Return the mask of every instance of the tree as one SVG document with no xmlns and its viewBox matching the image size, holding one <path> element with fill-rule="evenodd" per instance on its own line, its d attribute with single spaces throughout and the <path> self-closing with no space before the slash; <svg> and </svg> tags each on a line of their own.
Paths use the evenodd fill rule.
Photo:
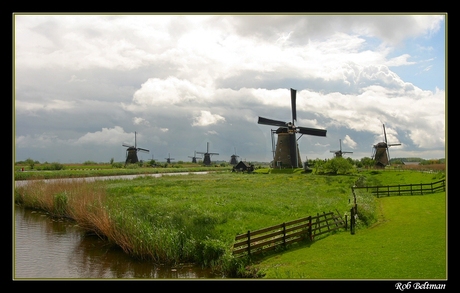
<svg viewBox="0 0 460 293">
<path fill-rule="evenodd" d="M 35 163 L 35 161 L 30 158 L 29 158 L 25 160 L 25 163 L 30 166 L 31 169 L 34 169 Z"/>
<path fill-rule="evenodd" d="M 324 174 L 331 174 L 335 175 L 340 174 L 348 174 L 352 172 L 353 168 L 353 164 L 349 162 L 350 161 L 342 157 L 335 157 L 335 158 L 328 160 L 322 167 Z"/>
</svg>

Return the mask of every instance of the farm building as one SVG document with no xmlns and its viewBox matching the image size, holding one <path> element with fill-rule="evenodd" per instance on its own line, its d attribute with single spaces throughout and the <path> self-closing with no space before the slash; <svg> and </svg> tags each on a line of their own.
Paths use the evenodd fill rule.
<svg viewBox="0 0 460 293">
<path fill-rule="evenodd" d="M 249 172 L 247 173 L 254 171 L 254 165 L 250 164 L 246 162 L 240 161 L 239 163 L 234 166 L 232 171 L 235 172 Z"/>
</svg>

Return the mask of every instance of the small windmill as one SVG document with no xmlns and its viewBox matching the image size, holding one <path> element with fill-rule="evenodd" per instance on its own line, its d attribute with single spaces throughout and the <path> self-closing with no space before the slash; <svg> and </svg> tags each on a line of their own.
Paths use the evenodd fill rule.
<svg viewBox="0 0 460 293">
<path fill-rule="evenodd" d="M 340 149 L 341 150 L 335 151 L 331 151 L 329 152 L 334 153 L 336 158 L 341 157 L 343 157 L 341 156 L 345 153 L 354 153 L 352 152 L 346 151 L 342 151 L 341 140 L 342 139 L 339 139 Z"/>
<path fill-rule="evenodd" d="M 373 146 L 373 152 L 372 157 L 375 161 L 375 166 L 380 168 L 384 168 L 385 166 L 390 165 L 390 162 L 389 147 L 393 146 L 397 146 L 401 145 L 400 143 L 394 144 L 390 144 L 388 143 L 386 133 L 385 126 L 383 123 L 384 141 L 380 142 L 374 145 Z"/>
<path fill-rule="evenodd" d="M 197 159 L 196 154 L 198 152 L 194 151 L 194 156 L 193 157 L 189 156 L 189 158 L 192 158 L 192 163 L 197 163 Z M 197 158 L 200 159 L 202 158 Z"/>
<path fill-rule="evenodd" d="M 204 159 L 203 161 L 204 165 L 208 165 L 207 166 L 211 165 L 211 155 L 220 155 L 217 153 L 209 153 L 209 142 L 207 142 L 207 151 L 205 152 L 195 152 L 198 154 L 202 154 L 204 155 Z"/>
<path fill-rule="evenodd" d="M 171 160 L 175 160 L 175 159 L 170 157 L 170 153 L 168 153 L 168 158 L 164 158 L 166 159 L 168 164 L 171 164 Z"/>
<path fill-rule="evenodd" d="M 276 145 L 276 149 L 274 153 L 274 162 L 278 165 L 280 164 L 285 167 L 301 168 L 302 164 L 297 141 L 303 134 L 325 137 L 327 130 L 302 127 L 295 125 L 296 119 L 296 90 L 291 88 L 291 104 L 292 122 L 286 122 L 264 118 L 259 116 L 258 124 L 270 125 L 279 127 L 276 131 L 278 138 Z M 296 133 L 300 133 L 302 135 L 298 138 L 296 138 Z M 273 136 L 273 129 L 272 131 L 272 138 Z"/>
<path fill-rule="evenodd" d="M 125 164 L 133 163 L 137 163 L 139 161 L 138 158 L 137 153 L 138 151 L 143 152 L 149 153 L 149 150 L 142 148 L 138 148 L 137 146 L 137 142 L 136 135 L 137 137 L 137 132 L 135 132 L 135 142 L 134 146 L 125 143 L 121 144 L 125 147 L 127 147 L 126 154 L 126 159 Z"/>
<path fill-rule="evenodd" d="M 236 147 L 235 149 L 235 153 L 231 156 L 230 163 L 230 164 L 234 165 L 238 164 L 237 158 L 240 156 L 236 155 Z"/>
</svg>

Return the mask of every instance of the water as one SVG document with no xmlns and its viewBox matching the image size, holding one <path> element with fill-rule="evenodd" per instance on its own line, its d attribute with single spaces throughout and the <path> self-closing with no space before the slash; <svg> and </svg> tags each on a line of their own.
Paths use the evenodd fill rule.
<svg viewBox="0 0 460 293">
<path fill-rule="evenodd" d="M 184 264 L 173 267 L 157 265 L 149 261 L 142 261 L 134 259 L 116 247 L 111 247 L 104 241 L 96 236 L 87 235 L 72 221 L 52 218 L 43 212 L 23 208 L 17 206 L 14 210 L 15 226 L 13 275 L 13 279 L 157 279 L 197 279 L 202 278 L 207 279 L 222 278 L 215 275 L 209 270 L 205 270 L 191 265 Z"/>
</svg>

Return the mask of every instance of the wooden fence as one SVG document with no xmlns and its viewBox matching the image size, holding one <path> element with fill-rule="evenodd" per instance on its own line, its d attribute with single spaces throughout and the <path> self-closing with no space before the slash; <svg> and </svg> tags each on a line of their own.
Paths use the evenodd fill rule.
<svg viewBox="0 0 460 293">
<path fill-rule="evenodd" d="M 237 235 L 233 247 L 233 255 L 238 256 L 246 256 L 268 251 L 283 246 L 304 240 L 308 240 L 313 241 L 316 236 L 333 231 L 340 228 L 347 228 L 347 215 L 344 220 L 339 213 L 335 214 L 332 212 L 327 213 L 323 212 L 324 213 L 299 219 L 273 226 L 254 231 L 249 231 L 243 234 Z"/>
<path fill-rule="evenodd" d="M 391 195 L 396 195 L 411 194 L 409 195 L 418 194 L 424 194 L 438 192 L 446 190 L 446 180 L 444 179 L 439 181 L 430 183 L 411 184 L 399 185 L 375 186 L 365 186 L 361 187 L 353 186 L 352 188 L 353 194 L 355 189 L 366 189 L 367 192 L 370 192 L 378 197 L 382 195 L 390 196 Z"/>
</svg>

